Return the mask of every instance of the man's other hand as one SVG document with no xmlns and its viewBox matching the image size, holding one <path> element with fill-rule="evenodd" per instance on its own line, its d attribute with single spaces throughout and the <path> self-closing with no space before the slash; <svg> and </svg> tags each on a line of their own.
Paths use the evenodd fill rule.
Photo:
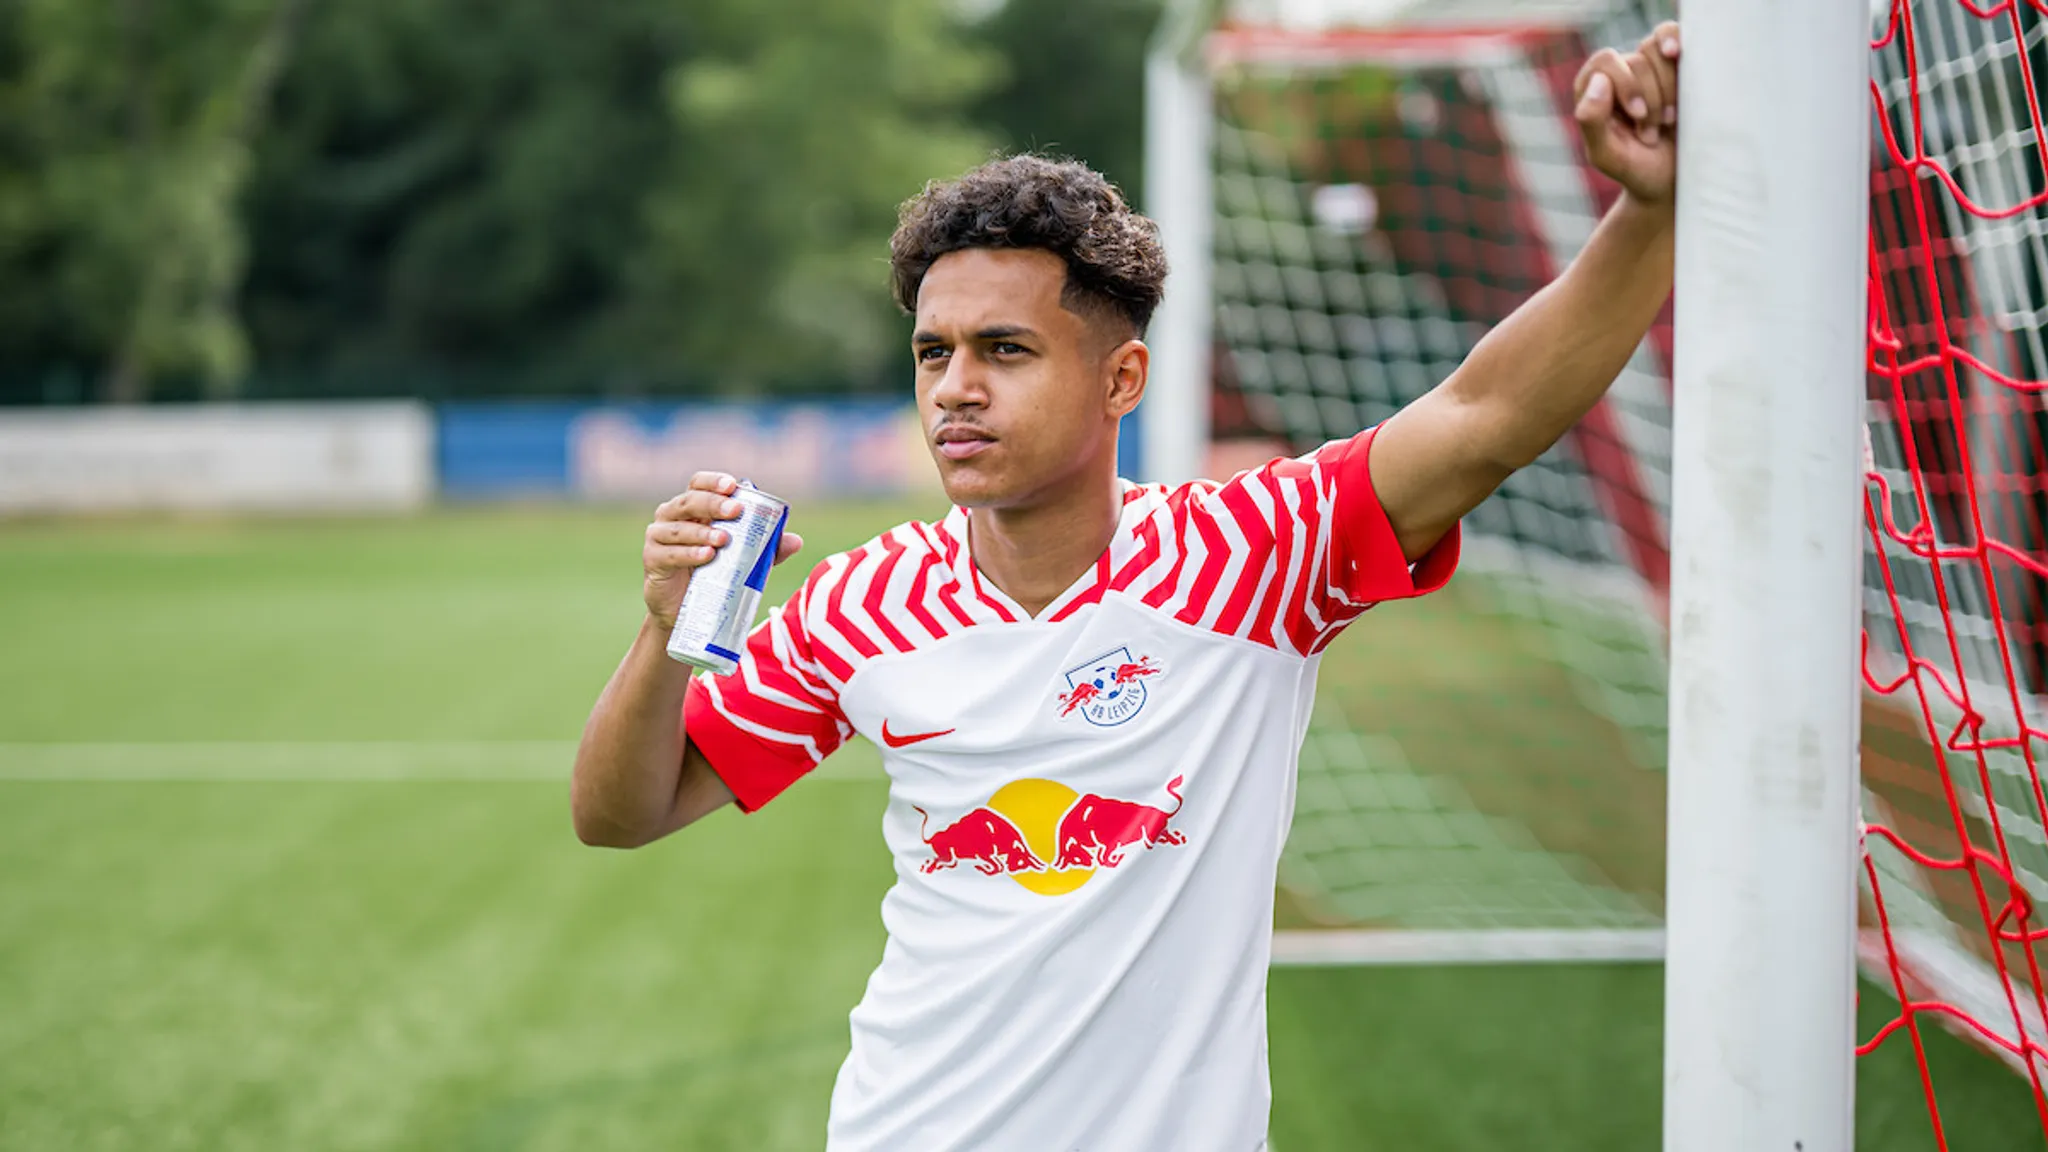
<svg viewBox="0 0 2048 1152">
<path fill-rule="evenodd" d="M 1677 155 L 1678 66 L 1681 49 L 1679 24 L 1666 22 L 1654 29 L 1631 53 L 1602 48 L 1585 62 L 1574 81 L 1575 114 L 1590 161 L 1598 170 L 1619 182 L 1633 199 L 1648 205 L 1669 205 L 1675 186 Z"/>
</svg>

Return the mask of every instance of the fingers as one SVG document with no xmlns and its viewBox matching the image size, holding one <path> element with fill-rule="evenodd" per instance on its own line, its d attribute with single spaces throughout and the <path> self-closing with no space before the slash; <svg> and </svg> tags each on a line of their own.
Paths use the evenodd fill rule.
<svg viewBox="0 0 2048 1152">
<path fill-rule="evenodd" d="M 689 485 L 692 490 L 712 491 L 727 494 L 737 491 L 738 481 L 729 474 L 713 471 L 701 471 L 694 474 Z"/>
<path fill-rule="evenodd" d="M 1673 106 L 1667 102 L 1661 79 L 1655 66 L 1642 53 L 1631 53 L 1626 60 L 1641 96 L 1637 104 L 1631 106 L 1631 115 L 1638 138 L 1646 145 L 1655 145 L 1660 138 L 1666 109 Z"/>
<path fill-rule="evenodd" d="M 730 541 L 730 534 L 725 530 L 703 522 L 692 520 L 676 520 L 672 521 L 657 521 L 649 525 L 646 536 L 649 543 L 664 545 L 704 545 L 719 548 Z"/>
<path fill-rule="evenodd" d="M 1635 74 L 1617 50 L 1603 49 L 1591 56 L 1582 67 L 1575 86 L 1579 95 L 1575 115 L 1582 125 L 1594 126 L 1609 119 L 1617 110 L 1628 119 L 1636 119 L 1635 107 L 1647 108 Z"/>
<path fill-rule="evenodd" d="M 1676 22 L 1664 22 L 1645 37 L 1631 61 L 1639 72 L 1646 70 L 1654 76 L 1656 85 L 1664 97 L 1661 111 L 1653 116 L 1653 121 L 1668 128 L 1676 123 L 1678 111 L 1678 60 L 1683 47 Z"/>
<path fill-rule="evenodd" d="M 775 563 L 779 564 L 793 556 L 802 548 L 803 542 L 800 536 L 785 529 L 779 543 L 778 552 Z"/>
<path fill-rule="evenodd" d="M 697 520 L 658 520 L 648 525 L 643 546 L 643 566 L 649 575 L 659 575 L 701 566 L 712 559 L 717 549 L 729 541 L 729 535 L 725 530 Z"/>
<path fill-rule="evenodd" d="M 1575 81 L 1575 117 L 1589 133 L 1618 129 L 1653 147 L 1677 122 L 1678 60 L 1683 48 L 1676 22 L 1665 22 L 1652 31 L 1634 51 L 1625 55 L 1614 49 L 1602 49 L 1587 60 Z"/>
<path fill-rule="evenodd" d="M 656 509 L 655 522 L 672 521 L 695 521 L 705 523 L 736 518 L 742 511 L 739 501 L 729 498 L 730 488 L 722 489 L 715 485 L 708 487 L 695 487 L 665 502 Z"/>
</svg>

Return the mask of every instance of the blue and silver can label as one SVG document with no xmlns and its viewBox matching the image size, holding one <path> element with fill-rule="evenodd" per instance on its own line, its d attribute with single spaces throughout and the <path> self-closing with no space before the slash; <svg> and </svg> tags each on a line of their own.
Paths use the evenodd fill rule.
<svg viewBox="0 0 2048 1152">
<path fill-rule="evenodd" d="M 774 564 L 788 513 L 787 503 L 743 481 L 731 497 L 742 505 L 738 518 L 713 522 L 729 534 L 729 542 L 717 548 L 712 559 L 692 572 L 666 651 L 673 659 L 723 676 L 735 671 Z"/>
</svg>

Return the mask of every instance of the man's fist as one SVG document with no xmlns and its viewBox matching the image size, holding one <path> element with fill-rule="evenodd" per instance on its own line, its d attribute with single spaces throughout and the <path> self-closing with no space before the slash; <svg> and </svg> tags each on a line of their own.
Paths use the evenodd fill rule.
<svg viewBox="0 0 2048 1152">
<path fill-rule="evenodd" d="M 1681 53 L 1679 24 L 1667 21 L 1657 27 L 1628 55 L 1611 48 L 1595 53 L 1581 68 L 1574 82 L 1575 114 L 1590 160 L 1598 170 L 1619 182 L 1634 199 L 1647 204 L 1668 205 L 1675 189 L 1679 57 Z"/>
<path fill-rule="evenodd" d="M 646 530 L 643 551 L 644 582 L 643 593 L 649 615 L 666 630 L 672 629 L 692 571 L 711 561 L 716 549 L 730 542 L 729 532 L 714 525 L 714 521 L 736 519 L 742 509 L 738 501 L 729 498 L 739 485 L 732 476 L 715 472 L 699 472 L 693 477 L 688 490 L 660 505 Z M 784 530 L 775 562 L 779 563 L 800 550 L 803 541 L 796 534 Z"/>
</svg>

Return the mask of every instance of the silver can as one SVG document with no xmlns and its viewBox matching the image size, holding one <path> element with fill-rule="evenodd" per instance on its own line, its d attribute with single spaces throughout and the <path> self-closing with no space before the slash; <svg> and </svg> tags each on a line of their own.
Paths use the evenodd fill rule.
<svg viewBox="0 0 2048 1152">
<path fill-rule="evenodd" d="M 717 548 L 712 559 L 692 572 L 666 651 L 674 660 L 724 676 L 735 671 L 773 567 L 788 514 L 787 503 L 743 481 L 730 498 L 742 505 L 738 518 L 713 522 L 729 534 L 729 542 Z"/>
</svg>

